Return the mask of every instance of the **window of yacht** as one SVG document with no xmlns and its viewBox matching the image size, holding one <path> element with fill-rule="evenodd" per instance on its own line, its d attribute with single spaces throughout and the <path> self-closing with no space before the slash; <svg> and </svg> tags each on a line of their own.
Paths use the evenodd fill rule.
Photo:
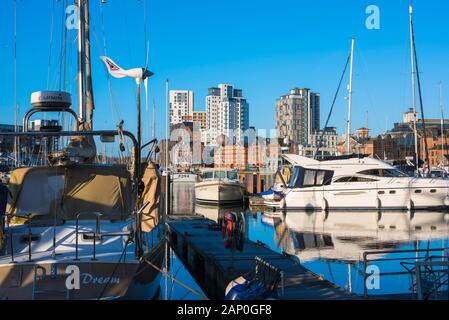
<svg viewBox="0 0 449 320">
<path fill-rule="evenodd" d="M 290 178 L 288 185 L 288 187 L 292 188 L 296 187 L 296 183 L 300 174 L 300 172 L 302 168 L 298 167 L 294 167 L 293 172 Z"/>
<path fill-rule="evenodd" d="M 325 180 L 326 173 L 323 171 L 318 171 L 316 174 L 316 184 L 319 185 L 323 185 Z"/>
<path fill-rule="evenodd" d="M 397 169 L 369 169 L 371 170 L 366 170 L 358 172 L 360 174 L 375 176 L 382 177 L 407 177 L 407 175 L 401 171 Z"/>
<path fill-rule="evenodd" d="M 342 177 L 334 181 L 337 183 L 346 182 L 375 182 L 379 180 L 364 177 L 352 176 L 348 176 L 346 177 Z"/>
<path fill-rule="evenodd" d="M 228 171 L 227 174 L 227 178 L 230 180 L 238 180 L 238 177 L 237 172 L 233 171 Z"/>
<path fill-rule="evenodd" d="M 311 186 L 315 184 L 316 171 L 309 170 L 305 170 L 303 185 L 304 186 Z"/>
<path fill-rule="evenodd" d="M 225 179 L 226 177 L 226 172 L 224 171 L 216 171 L 214 177 L 216 179 Z"/>
<path fill-rule="evenodd" d="M 213 179 L 213 172 L 211 171 L 209 172 L 204 172 L 202 175 L 203 179 Z"/>
<path fill-rule="evenodd" d="M 296 188 L 317 186 L 328 185 L 331 183 L 333 175 L 333 171 L 326 170 L 322 170 L 308 169 L 297 166 L 298 167 L 294 167 L 293 172 L 289 181 L 288 186 L 291 188 Z"/>
</svg>

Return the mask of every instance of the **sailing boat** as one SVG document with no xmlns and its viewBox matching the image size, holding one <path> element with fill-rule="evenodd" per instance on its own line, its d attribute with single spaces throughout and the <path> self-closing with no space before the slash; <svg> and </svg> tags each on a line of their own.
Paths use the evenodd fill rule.
<svg viewBox="0 0 449 320">
<path fill-rule="evenodd" d="M 3 134 L 20 137 L 71 137 L 71 142 L 67 147 L 49 155 L 49 164 L 44 166 L 19 168 L 12 171 L 8 187 L 6 214 L 0 245 L 3 254 L 0 258 L 0 299 L 152 299 L 158 294 L 161 275 L 159 271 L 164 259 L 164 244 L 159 219 L 160 191 L 160 175 L 152 161 L 142 162 L 140 136 L 136 138 L 132 133 L 121 129 L 96 131 L 92 130 L 93 118 L 93 104 L 92 79 L 90 70 L 89 11 L 87 0 L 80 0 L 78 23 L 78 92 L 79 114 L 71 109 L 71 94 L 64 92 L 49 91 L 33 93 L 31 99 L 32 108 L 23 116 L 24 132 Z M 117 136 L 122 140 L 127 137 L 133 144 L 130 170 L 126 165 L 118 164 L 107 165 L 94 163 L 96 151 L 93 137 L 98 137 L 105 143 L 114 141 Z M 72 131 L 28 132 L 30 116 L 40 112 L 54 112 L 67 113 L 75 118 L 76 130 Z"/>
</svg>

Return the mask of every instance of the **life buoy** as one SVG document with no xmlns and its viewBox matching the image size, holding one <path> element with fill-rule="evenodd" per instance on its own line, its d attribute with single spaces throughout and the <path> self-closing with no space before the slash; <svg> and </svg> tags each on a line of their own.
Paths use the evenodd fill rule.
<svg viewBox="0 0 449 320">
<path fill-rule="evenodd" d="M 230 211 L 226 211 L 228 212 L 225 212 L 222 220 L 222 238 L 224 241 L 225 247 L 230 247 L 232 244 L 233 239 L 234 235 L 236 221 L 236 217 L 234 213 Z"/>
<path fill-rule="evenodd" d="M 221 224 L 222 237 L 224 244 L 225 248 L 233 248 L 237 249 L 241 251 L 243 250 L 244 237 L 245 227 L 245 223 L 243 215 L 232 211 L 228 211 L 224 213 L 223 218 Z"/>
</svg>

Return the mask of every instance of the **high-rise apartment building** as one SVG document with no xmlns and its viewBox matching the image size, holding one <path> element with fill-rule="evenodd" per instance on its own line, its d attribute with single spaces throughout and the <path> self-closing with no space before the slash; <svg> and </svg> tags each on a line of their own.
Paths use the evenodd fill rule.
<svg viewBox="0 0 449 320">
<path fill-rule="evenodd" d="M 320 94 L 311 92 L 310 89 L 304 88 L 294 88 L 287 94 L 280 97 L 276 103 L 276 128 L 278 131 L 278 136 L 288 141 L 288 143 L 293 145 L 296 152 L 299 146 L 307 147 L 313 145 L 313 135 L 320 130 Z"/>
<path fill-rule="evenodd" d="M 194 95 L 193 91 L 187 90 L 170 90 L 169 98 L 170 104 L 170 124 L 173 125 L 181 123 L 187 120 L 193 118 L 194 103 Z"/>
<path fill-rule="evenodd" d="M 233 88 L 235 87 L 231 84 L 219 84 L 218 87 L 209 88 L 208 94 L 206 98 L 206 139 L 205 143 L 208 145 L 217 145 L 217 137 L 224 135 L 236 141 L 243 141 L 243 132 L 249 128 L 249 105 L 243 95 L 242 90 Z"/>
<path fill-rule="evenodd" d="M 200 129 L 202 130 L 206 129 L 206 112 L 204 111 L 194 111 L 193 113 L 193 117 L 192 121 L 196 123 L 198 123 Z"/>
</svg>

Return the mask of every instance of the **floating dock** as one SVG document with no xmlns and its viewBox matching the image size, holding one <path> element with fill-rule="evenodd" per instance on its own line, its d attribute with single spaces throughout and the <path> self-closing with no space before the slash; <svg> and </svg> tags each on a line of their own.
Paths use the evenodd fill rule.
<svg viewBox="0 0 449 320">
<path fill-rule="evenodd" d="M 170 244 L 177 255 L 202 289 L 210 299 L 224 299 L 226 288 L 231 281 L 249 272 L 254 266 L 255 257 L 259 257 L 282 271 L 283 277 L 278 289 L 279 299 L 288 300 L 298 300 L 302 299 L 313 300 L 340 300 L 355 299 L 356 296 L 349 294 L 343 289 L 311 272 L 302 266 L 297 259 L 276 252 L 260 243 L 256 243 L 247 239 L 244 240 L 243 251 L 225 248 L 221 235 L 221 228 L 217 228 L 217 224 L 211 220 L 192 215 L 193 216 L 169 216 L 167 222 Z"/>
</svg>

